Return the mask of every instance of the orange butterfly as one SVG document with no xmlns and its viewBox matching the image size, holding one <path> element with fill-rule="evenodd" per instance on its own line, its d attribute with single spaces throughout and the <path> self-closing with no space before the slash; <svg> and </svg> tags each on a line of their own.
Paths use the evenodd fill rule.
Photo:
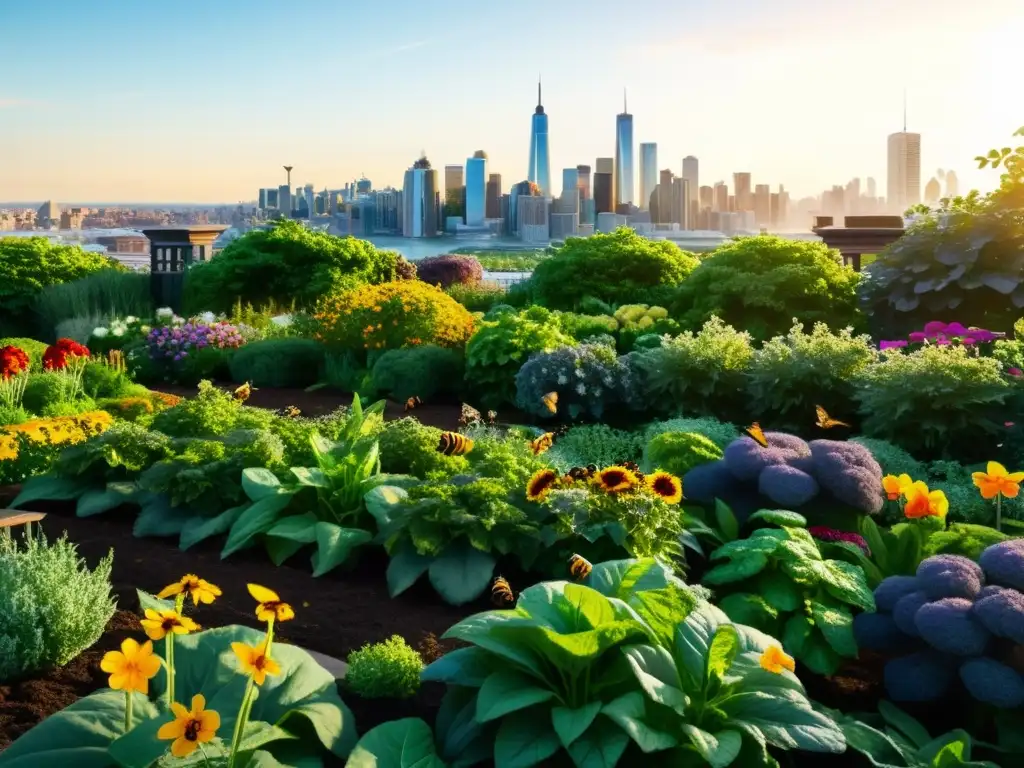
<svg viewBox="0 0 1024 768">
<path fill-rule="evenodd" d="M 763 431 L 758 422 L 754 422 L 753 424 L 745 429 L 745 432 L 760 445 L 765 448 L 769 447 L 767 439 Z"/>
<path fill-rule="evenodd" d="M 848 423 L 831 418 L 824 408 L 819 405 L 815 406 L 817 417 L 816 427 L 817 426 L 822 429 L 828 429 L 841 426 L 850 427 Z"/>
<path fill-rule="evenodd" d="M 544 404 L 550 413 L 554 414 L 557 412 L 558 394 L 557 390 L 543 395 L 541 399 Z"/>
</svg>

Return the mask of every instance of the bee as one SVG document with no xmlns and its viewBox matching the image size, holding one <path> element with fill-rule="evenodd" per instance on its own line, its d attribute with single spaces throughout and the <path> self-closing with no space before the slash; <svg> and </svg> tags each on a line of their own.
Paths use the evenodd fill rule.
<svg viewBox="0 0 1024 768">
<path fill-rule="evenodd" d="M 286 407 L 281 411 L 281 415 L 287 418 L 297 418 L 301 415 L 301 411 L 297 406 L 292 405 Z"/>
<path fill-rule="evenodd" d="M 437 451 L 447 456 L 460 456 L 470 452 L 473 448 L 473 440 L 455 432 L 443 432 L 440 437 Z"/>
<path fill-rule="evenodd" d="M 529 441 L 529 446 L 534 456 L 539 455 L 547 451 L 553 444 L 553 434 L 549 432 L 541 435 L 533 440 Z"/>
<path fill-rule="evenodd" d="M 413 396 L 406 400 L 404 409 L 406 413 L 407 412 L 414 409 L 422 404 L 422 400 L 417 396 Z"/>
<path fill-rule="evenodd" d="M 515 596 L 507 580 L 500 575 L 494 579 L 491 589 L 491 599 L 494 604 L 501 608 L 509 608 L 513 606 L 516 600 Z"/>
<path fill-rule="evenodd" d="M 246 382 L 235 389 L 233 393 L 233 398 L 240 402 L 244 402 L 248 400 L 252 393 L 256 388 L 252 386 L 250 382 Z"/>
<path fill-rule="evenodd" d="M 590 464 L 585 467 L 572 467 L 568 473 L 568 477 L 572 480 L 586 481 L 595 475 L 597 471 L 597 467 L 593 464 Z"/>
<path fill-rule="evenodd" d="M 587 559 L 578 554 L 573 554 L 569 559 L 569 570 L 572 577 L 577 581 L 581 581 L 587 578 L 591 573 L 593 566 Z"/>
<path fill-rule="evenodd" d="M 819 405 L 815 406 L 817 418 L 816 426 L 822 429 L 828 429 L 841 426 L 850 427 L 848 423 L 831 418 L 825 409 Z"/>
<path fill-rule="evenodd" d="M 459 422 L 460 427 L 464 427 L 481 422 L 482 418 L 481 412 L 467 404 L 463 403 L 461 407 L 461 412 Z"/>
<path fill-rule="evenodd" d="M 557 413 L 558 395 L 557 391 L 552 391 L 542 396 L 541 400 L 551 414 Z"/>
<path fill-rule="evenodd" d="M 621 463 L 621 466 L 629 470 L 635 474 L 640 481 L 644 480 L 644 474 L 640 470 L 639 465 L 633 461 L 626 461 Z"/>
<path fill-rule="evenodd" d="M 768 448 L 768 441 L 763 431 L 758 422 L 754 422 L 751 426 L 747 427 L 745 431 L 748 435 L 764 448 Z"/>
</svg>

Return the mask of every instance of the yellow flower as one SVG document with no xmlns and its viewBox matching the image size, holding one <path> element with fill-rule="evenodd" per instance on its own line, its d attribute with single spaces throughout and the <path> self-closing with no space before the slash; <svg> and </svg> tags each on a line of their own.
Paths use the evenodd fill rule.
<svg viewBox="0 0 1024 768">
<path fill-rule="evenodd" d="M 913 483 L 913 482 L 908 474 L 902 474 L 897 477 L 893 475 L 886 475 L 882 480 L 883 489 L 886 493 L 888 499 L 894 501 L 899 499 Z"/>
<path fill-rule="evenodd" d="M 648 488 L 655 494 L 668 504 L 676 504 L 683 499 L 682 483 L 679 478 L 667 472 L 659 471 L 645 477 L 645 482 Z"/>
<path fill-rule="evenodd" d="M 918 480 L 905 490 L 906 501 L 903 511 L 906 518 L 915 519 L 932 516 L 944 518 L 948 512 L 949 504 L 944 492 L 940 490 L 930 491 L 926 483 Z"/>
<path fill-rule="evenodd" d="M 555 470 L 549 469 L 543 469 L 536 472 L 530 479 L 527 485 L 527 499 L 530 501 L 541 501 L 547 496 L 557 481 L 559 476 Z"/>
<path fill-rule="evenodd" d="M 1019 494 L 1020 484 L 1024 479 L 1024 472 L 1009 473 L 1004 466 L 997 462 L 991 461 L 987 465 L 986 472 L 976 472 L 972 474 L 972 480 L 979 489 L 983 498 L 988 499 L 994 498 L 998 495 L 1008 498 L 1014 498 Z"/>
<path fill-rule="evenodd" d="M 162 740 L 173 740 L 170 753 L 175 757 L 186 757 L 196 750 L 200 744 L 209 742 L 214 738 L 221 723 L 220 715 L 212 710 L 205 710 L 205 697 L 199 693 L 192 698 L 192 709 L 188 710 L 182 705 L 176 702 L 171 705 L 175 719 L 161 726 L 156 737 Z"/>
<path fill-rule="evenodd" d="M 189 618 L 181 615 L 176 610 L 166 610 L 158 611 L 146 608 L 145 617 L 141 623 L 148 637 L 152 640 L 162 640 L 168 633 L 179 634 L 185 634 L 199 630 L 199 625 Z"/>
<path fill-rule="evenodd" d="M 266 622 L 275 621 L 285 621 L 293 619 L 295 614 L 291 606 L 281 600 L 277 594 L 268 588 L 255 584 L 249 583 L 247 587 L 250 594 L 259 604 L 256 610 L 256 615 L 259 620 Z"/>
<path fill-rule="evenodd" d="M 616 493 L 632 489 L 638 484 L 638 480 L 636 476 L 632 471 L 620 466 L 612 466 L 601 470 L 596 477 L 597 484 L 605 491 L 609 493 Z"/>
<path fill-rule="evenodd" d="M 258 646 L 250 646 L 241 642 L 232 642 L 231 647 L 241 664 L 242 670 L 246 675 L 251 675 L 256 685 L 262 685 L 267 675 L 277 675 L 281 671 L 278 663 L 266 655 L 266 642 Z"/>
<path fill-rule="evenodd" d="M 760 666 L 767 671 L 776 674 L 780 674 L 785 670 L 791 672 L 795 672 L 795 663 L 793 658 L 788 655 L 778 646 L 772 645 L 767 648 L 759 657 Z"/>
<path fill-rule="evenodd" d="M 194 605 L 198 606 L 201 601 L 205 605 L 213 602 L 215 598 L 221 596 L 222 592 L 219 588 L 194 574 L 187 574 L 179 581 L 166 587 L 158 593 L 157 597 L 162 599 L 181 594 L 192 597 Z"/>
<path fill-rule="evenodd" d="M 159 657 L 154 656 L 152 642 L 148 641 L 141 645 L 132 638 L 127 638 L 122 642 L 120 651 L 110 651 L 105 654 L 100 663 L 100 669 L 110 674 L 109 687 L 115 690 L 134 691 L 148 695 L 148 681 L 157 674 L 161 665 Z"/>
</svg>

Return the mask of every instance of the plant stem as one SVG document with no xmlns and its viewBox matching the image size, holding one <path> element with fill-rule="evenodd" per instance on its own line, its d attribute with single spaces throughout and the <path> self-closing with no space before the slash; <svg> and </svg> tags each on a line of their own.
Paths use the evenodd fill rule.
<svg viewBox="0 0 1024 768">
<path fill-rule="evenodd" d="M 174 702 L 174 686 L 175 681 L 174 666 L 174 632 L 168 632 L 165 637 L 165 654 L 167 662 L 167 703 L 169 709 Z"/>
<path fill-rule="evenodd" d="M 133 713 L 133 695 L 131 690 L 126 690 L 125 695 L 126 699 L 125 704 L 125 733 L 127 733 L 131 730 Z"/>
<path fill-rule="evenodd" d="M 245 691 L 236 721 L 232 739 L 231 749 L 228 760 L 228 768 L 234 768 L 248 714 L 251 707 L 251 700 L 255 685 L 253 677 L 250 675 Z"/>
<path fill-rule="evenodd" d="M 996 523 L 995 527 L 997 531 L 1001 531 L 1001 502 L 1002 494 L 998 493 L 996 496 Z"/>
</svg>

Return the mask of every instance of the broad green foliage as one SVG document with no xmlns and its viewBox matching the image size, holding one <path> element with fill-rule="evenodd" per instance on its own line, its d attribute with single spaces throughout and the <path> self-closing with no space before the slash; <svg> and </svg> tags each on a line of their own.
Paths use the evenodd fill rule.
<svg viewBox="0 0 1024 768">
<path fill-rule="evenodd" d="M 232 242 L 212 260 L 192 266 L 187 276 L 185 297 L 187 311 L 229 311 L 237 301 L 261 305 L 273 302 L 284 307 L 294 302 L 299 307 L 309 307 L 321 296 L 333 290 L 356 287 L 363 283 L 378 283 L 394 280 L 398 254 L 379 250 L 367 241 L 351 237 L 342 238 L 306 228 L 296 221 L 275 222 L 269 229 L 253 229 Z"/>
<path fill-rule="evenodd" d="M 448 349 L 432 345 L 423 345 L 404 349 L 388 350 L 377 359 L 372 368 L 371 377 L 373 389 L 382 396 L 387 396 L 401 402 L 415 396 L 427 402 L 440 395 L 459 395 L 461 390 L 464 373 L 464 354 L 459 350 Z"/>
<path fill-rule="evenodd" d="M 395 635 L 383 642 L 364 645 L 361 649 L 351 652 L 347 658 L 348 668 L 345 677 L 345 687 L 363 698 L 407 698 L 415 694 L 420 685 L 420 676 L 424 666 L 422 659 L 417 651 L 409 646 L 401 636 Z"/>
<path fill-rule="evenodd" d="M 494 319 L 482 322 L 466 345 L 466 383 L 482 406 L 493 408 L 514 403 L 516 390 L 515 377 L 523 363 L 534 353 L 551 351 L 561 346 L 572 345 L 573 339 L 561 330 L 554 314 L 541 307 L 532 307 L 520 313 L 503 312 Z"/>
<path fill-rule="evenodd" d="M 963 447 L 979 444 L 979 437 L 997 432 L 996 424 L 992 421 L 993 407 L 1001 405 L 1011 392 L 996 360 L 976 356 L 964 347 L 925 346 L 908 354 L 898 351 L 887 351 L 878 362 L 868 366 L 856 375 L 854 396 L 859 404 L 863 430 L 867 436 L 887 440 L 919 456 L 937 455 L 953 446 Z"/>
<path fill-rule="evenodd" d="M 839 667 L 843 657 L 856 657 L 857 649 L 852 630 L 853 610 L 874 611 L 874 599 L 862 569 L 845 561 L 823 559 L 816 541 L 802 528 L 782 527 L 757 529 L 748 538 L 731 541 L 710 554 L 713 561 L 722 561 L 704 575 L 703 584 L 718 589 L 719 606 L 735 621 L 746 623 L 781 638 L 785 649 L 817 674 L 832 675 Z"/>
<path fill-rule="evenodd" d="M 644 443 L 640 434 L 611 428 L 604 424 L 575 426 L 559 437 L 543 457 L 564 473 L 574 466 L 585 466 L 592 463 L 600 467 L 621 464 L 626 461 L 639 461 Z"/>
<path fill-rule="evenodd" d="M 382 472 L 396 474 L 407 474 L 426 479 L 436 472 L 445 477 L 467 471 L 469 463 L 465 456 L 446 456 L 436 451 L 442 430 L 424 425 L 414 418 L 408 417 L 388 422 L 378 437 Z"/>
<path fill-rule="evenodd" d="M 722 458 L 723 452 L 714 442 L 701 434 L 690 432 L 665 432 L 657 435 L 649 441 L 643 452 L 643 469 L 649 472 L 660 468 L 682 478 L 693 467 Z"/>
<path fill-rule="evenodd" d="M 45 338 L 52 340 L 68 334 L 57 332 L 58 327 L 66 328 L 69 321 L 103 318 L 103 323 L 90 322 L 85 331 L 85 337 L 78 340 L 82 343 L 100 340 L 90 338 L 93 328 L 115 318 L 122 318 L 127 316 L 148 317 L 152 316 L 151 281 L 150 275 L 144 272 L 126 271 L 118 265 L 114 269 L 106 268 L 71 281 L 47 286 L 36 296 L 33 308 L 39 317 L 40 329 Z"/>
<path fill-rule="evenodd" d="M 747 388 L 752 414 L 771 414 L 773 428 L 780 430 L 804 432 L 813 421 L 816 404 L 824 407 L 834 419 L 849 419 L 854 376 L 876 358 L 868 335 L 854 336 L 849 328 L 834 334 L 826 324 L 818 322 L 808 334 L 801 323 L 796 323 L 786 335 L 770 339 L 754 352 L 750 365 Z"/>
<path fill-rule="evenodd" d="M 448 691 L 438 718 L 436 744 L 441 758 L 457 766 L 492 758 L 497 768 L 538 765 L 559 757 L 581 767 L 650 764 L 774 766 L 765 746 L 841 753 L 845 743 L 831 720 L 813 711 L 796 676 L 783 670 L 776 675 L 761 668 L 760 657 L 775 641 L 758 631 L 730 623 L 722 612 L 697 598 L 654 559 L 597 564 L 584 584 L 546 582 L 523 590 L 514 609 L 476 614 L 453 626 L 444 636 L 470 644 L 444 656 L 426 669 L 422 679 L 447 683 Z"/>
<path fill-rule="evenodd" d="M 711 253 L 680 286 L 678 299 L 670 309 L 685 327 L 697 328 L 715 315 L 727 323 L 746 330 L 754 339 L 763 340 L 786 333 L 794 320 L 810 324 L 823 322 L 833 329 L 859 325 L 855 291 L 859 274 L 842 264 L 839 254 L 820 242 L 798 241 L 770 235 L 734 239 Z"/>
<path fill-rule="evenodd" d="M 723 422 L 711 417 L 686 418 L 684 417 L 652 422 L 644 428 L 644 440 L 649 441 L 658 435 L 668 432 L 687 432 L 699 434 L 706 437 L 723 450 L 731 443 L 740 436 L 740 432 L 734 424 Z"/>
<path fill-rule="evenodd" d="M 107 622 L 114 613 L 115 603 L 111 596 L 110 576 L 113 558 L 113 550 L 91 571 L 78 555 L 75 545 L 63 538 L 49 546 L 44 537 L 28 537 L 23 547 L 11 536 L 0 533 L 0 648 L 0 681 L 7 683 L 26 675 L 66 664 L 99 639 Z"/>
<path fill-rule="evenodd" d="M 39 292 L 48 286 L 73 281 L 95 272 L 111 269 L 123 269 L 116 261 L 102 254 L 86 251 L 75 245 L 55 243 L 44 237 L 0 237 L 0 322 L 25 328 L 27 318 L 31 317 L 32 304 Z"/>
<path fill-rule="evenodd" d="M 252 429 L 265 428 L 271 421 L 271 414 L 265 411 L 244 406 L 232 397 L 231 393 L 220 390 L 207 381 L 199 383 L 198 394 L 159 414 L 153 419 L 152 428 L 172 437 L 213 437 L 225 434 L 234 429 Z"/>
<path fill-rule="evenodd" d="M 324 364 L 324 346 L 313 339 L 285 337 L 249 342 L 231 356 L 229 362 L 232 379 L 238 383 L 248 382 L 257 387 L 297 388 L 310 386 L 319 380 L 319 374 Z"/>
<path fill-rule="evenodd" d="M 674 288 L 699 265 L 696 257 L 668 241 L 651 240 L 628 228 L 621 228 L 610 234 L 597 234 L 584 238 L 569 237 L 562 247 L 554 249 L 551 256 L 537 265 L 529 282 L 538 302 L 552 309 L 576 310 L 584 297 L 593 297 L 609 303 L 618 304 L 643 301 L 658 304 L 672 295 Z"/>
<path fill-rule="evenodd" d="M 447 768 L 447 764 L 437 756 L 432 728 L 419 718 L 405 718 L 384 723 L 365 733 L 353 749 L 346 763 L 346 768 Z"/>
</svg>

